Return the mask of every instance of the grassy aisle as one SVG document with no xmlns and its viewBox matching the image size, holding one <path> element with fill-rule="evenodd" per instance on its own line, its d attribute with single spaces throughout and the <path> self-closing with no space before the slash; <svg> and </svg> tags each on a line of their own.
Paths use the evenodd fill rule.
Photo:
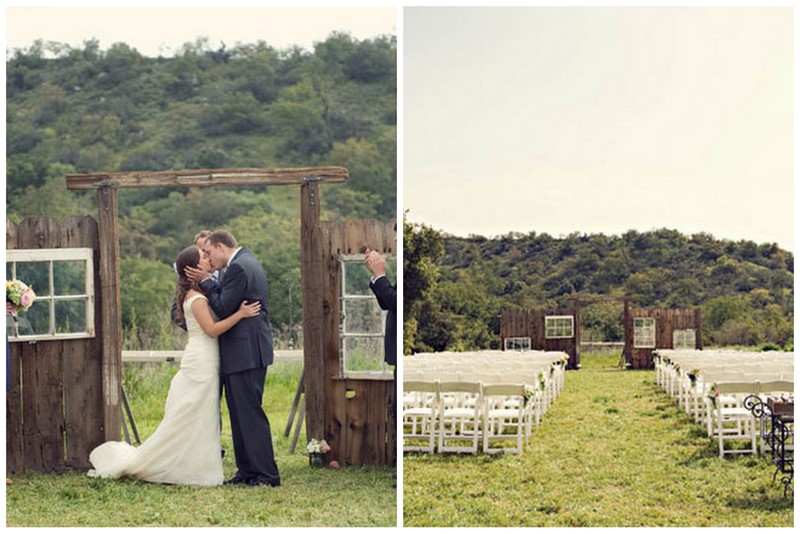
<svg viewBox="0 0 800 534">
<path fill-rule="evenodd" d="M 265 390 L 264 406 L 271 423 L 276 459 L 282 476 L 282 486 L 278 488 L 227 486 L 204 488 L 151 484 L 129 480 L 104 480 L 91 478 L 80 472 L 70 472 L 58 475 L 33 473 L 13 477 L 13 484 L 6 487 L 6 521 L 8 527 L 75 527 L 84 526 L 107 527 L 235 527 L 282 526 L 286 527 L 377 526 L 387 527 L 396 525 L 396 490 L 392 488 L 394 469 L 359 467 L 313 469 L 309 467 L 302 437 L 295 454 L 289 454 L 290 440 L 283 435 L 302 365 L 293 363 L 279 363 L 269 368 Z M 144 366 L 125 373 L 125 381 L 142 438 L 152 435 L 163 415 L 164 402 L 171 378 L 177 370 L 177 366 L 162 364 Z M 236 471 L 227 410 L 223 404 L 223 446 L 228 450 L 222 464 L 227 478 Z"/>
<path fill-rule="evenodd" d="M 783 498 L 781 485 L 772 483 L 773 468 L 767 458 L 744 456 L 721 458 L 701 427 L 690 420 L 655 384 L 653 371 L 622 371 L 614 368 L 619 356 L 583 357 L 584 369 L 567 373 L 565 390 L 542 421 L 522 455 L 487 456 L 406 454 L 404 458 L 404 526 L 688 526 L 793 526 L 793 500 Z"/>
</svg>

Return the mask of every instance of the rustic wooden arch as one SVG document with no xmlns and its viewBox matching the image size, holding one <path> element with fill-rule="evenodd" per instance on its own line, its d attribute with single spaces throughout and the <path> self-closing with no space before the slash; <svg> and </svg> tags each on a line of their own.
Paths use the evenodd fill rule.
<svg viewBox="0 0 800 534">
<path fill-rule="evenodd" d="M 633 299 L 631 295 L 617 297 L 613 296 L 587 296 L 573 295 L 569 297 L 570 305 L 565 309 L 548 309 L 532 310 L 516 309 L 504 310 L 501 316 L 501 344 L 505 344 L 503 339 L 513 337 L 531 337 L 532 348 L 538 350 L 557 350 L 566 352 L 570 356 L 567 369 L 580 369 L 580 325 L 581 307 L 591 303 L 612 301 L 624 303 L 625 347 L 622 353 L 629 362 L 632 348 L 632 322 L 630 318 L 630 304 Z M 551 315 L 571 315 L 574 319 L 574 334 L 573 338 L 555 339 L 546 339 L 544 329 L 545 317 Z"/>
<path fill-rule="evenodd" d="M 626 368 L 636 370 L 655 368 L 652 357 L 654 349 L 673 349 L 673 331 L 680 329 L 692 329 L 696 330 L 695 346 L 698 350 L 702 349 L 702 337 L 701 332 L 702 316 L 700 308 L 660 309 L 632 308 L 631 304 L 635 299 L 634 295 L 614 296 L 588 296 L 572 295 L 570 299 L 576 312 L 576 324 L 579 324 L 581 306 L 599 302 L 620 302 L 624 303 L 623 324 L 624 347 L 622 355 Z M 651 318 L 656 319 L 655 347 L 649 348 L 634 347 L 634 322 L 635 318 Z"/>
<path fill-rule="evenodd" d="M 631 303 L 634 299 L 633 295 L 615 296 L 587 296 L 573 295 L 568 298 L 572 303 L 576 316 L 576 339 L 580 340 L 580 314 L 582 306 L 602 302 L 619 302 L 623 303 L 623 336 L 624 340 L 623 357 L 627 363 L 631 361 L 633 345 L 633 323 L 631 317 Z M 579 359 L 580 344 L 579 340 L 576 343 L 576 350 Z"/>
<path fill-rule="evenodd" d="M 341 167 L 301 167 L 297 168 L 239 168 L 163 171 L 142 171 L 67 175 L 67 190 L 98 190 L 98 227 L 100 254 L 100 300 L 106 305 L 101 315 L 101 346 L 103 373 L 104 420 L 105 440 L 118 440 L 121 424 L 120 397 L 122 338 L 120 286 L 120 263 L 117 190 L 121 188 L 243 186 L 299 185 L 301 190 L 301 273 L 304 344 L 304 382 L 306 409 L 306 431 L 309 438 L 323 436 L 325 431 L 325 385 L 323 349 L 325 327 L 322 296 L 325 276 L 320 217 L 320 183 L 344 183 L 348 177 L 348 170 Z"/>
<path fill-rule="evenodd" d="M 673 348 L 673 331 L 680 329 L 692 329 L 696 331 L 695 349 L 702 349 L 702 316 L 700 308 L 672 309 L 633 309 L 630 304 L 636 299 L 633 295 L 615 296 L 583 296 L 574 294 L 569 297 L 570 304 L 569 309 L 555 310 L 535 310 L 515 309 L 503 310 L 501 317 L 501 345 L 505 338 L 518 337 L 531 337 L 532 348 L 539 350 L 562 350 L 570 355 L 568 369 L 580 369 L 580 320 L 582 306 L 600 302 L 620 302 L 624 304 L 623 320 L 624 344 L 622 356 L 627 369 L 650 369 L 654 367 L 652 356 L 653 351 L 658 348 L 667 349 Z M 573 315 L 575 325 L 573 338 L 546 340 L 544 334 L 545 315 Z M 634 347 L 634 318 L 656 318 L 655 347 L 649 348 Z"/>
</svg>

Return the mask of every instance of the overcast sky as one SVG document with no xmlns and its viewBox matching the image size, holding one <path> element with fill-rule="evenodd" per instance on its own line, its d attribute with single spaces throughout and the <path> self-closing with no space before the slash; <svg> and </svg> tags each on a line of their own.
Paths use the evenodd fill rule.
<svg viewBox="0 0 800 534">
<path fill-rule="evenodd" d="M 279 50 L 293 45 L 312 50 L 314 42 L 324 41 L 333 31 L 344 31 L 361 40 L 381 35 L 396 34 L 396 8 L 390 6 L 366 7 L 223 7 L 215 6 L 153 7 L 12 7 L 6 8 L 6 49 L 28 47 L 37 39 L 59 42 L 82 48 L 85 41 L 96 37 L 103 51 L 116 42 L 124 42 L 146 56 L 156 57 L 160 55 L 171 58 L 184 43 L 194 43 L 198 37 L 208 37 L 211 49 L 218 49 L 224 41 L 227 48 L 233 48 L 237 43 L 254 43 L 261 40 Z"/>
<path fill-rule="evenodd" d="M 642 231 L 666 227 L 686 233 L 707 232 L 718 238 L 774 242 L 793 251 L 793 13 L 791 8 L 534 7 L 530 8 L 405 8 L 404 13 L 404 205 L 412 222 L 422 222 L 451 234 L 495 236 L 514 231 L 565 235 L 571 232 L 620 234 L 630 229 Z"/>
</svg>

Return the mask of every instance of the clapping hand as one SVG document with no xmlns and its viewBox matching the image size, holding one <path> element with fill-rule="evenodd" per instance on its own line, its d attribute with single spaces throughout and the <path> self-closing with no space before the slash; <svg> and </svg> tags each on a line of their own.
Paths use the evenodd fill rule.
<svg viewBox="0 0 800 534">
<path fill-rule="evenodd" d="M 384 257 L 376 251 L 371 250 L 367 245 L 366 250 L 365 262 L 366 266 L 373 276 L 375 278 L 385 274 L 386 262 Z"/>
</svg>

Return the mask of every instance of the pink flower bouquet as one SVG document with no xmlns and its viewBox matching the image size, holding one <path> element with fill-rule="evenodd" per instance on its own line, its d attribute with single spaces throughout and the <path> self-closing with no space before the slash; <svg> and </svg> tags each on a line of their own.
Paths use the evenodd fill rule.
<svg viewBox="0 0 800 534">
<path fill-rule="evenodd" d="M 15 308 L 15 313 L 28 310 L 35 300 L 36 296 L 33 289 L 20 280 L 15 279 L 6 282 L 7 290 L 7 302 L 10 302 Z"/>
</svg>

